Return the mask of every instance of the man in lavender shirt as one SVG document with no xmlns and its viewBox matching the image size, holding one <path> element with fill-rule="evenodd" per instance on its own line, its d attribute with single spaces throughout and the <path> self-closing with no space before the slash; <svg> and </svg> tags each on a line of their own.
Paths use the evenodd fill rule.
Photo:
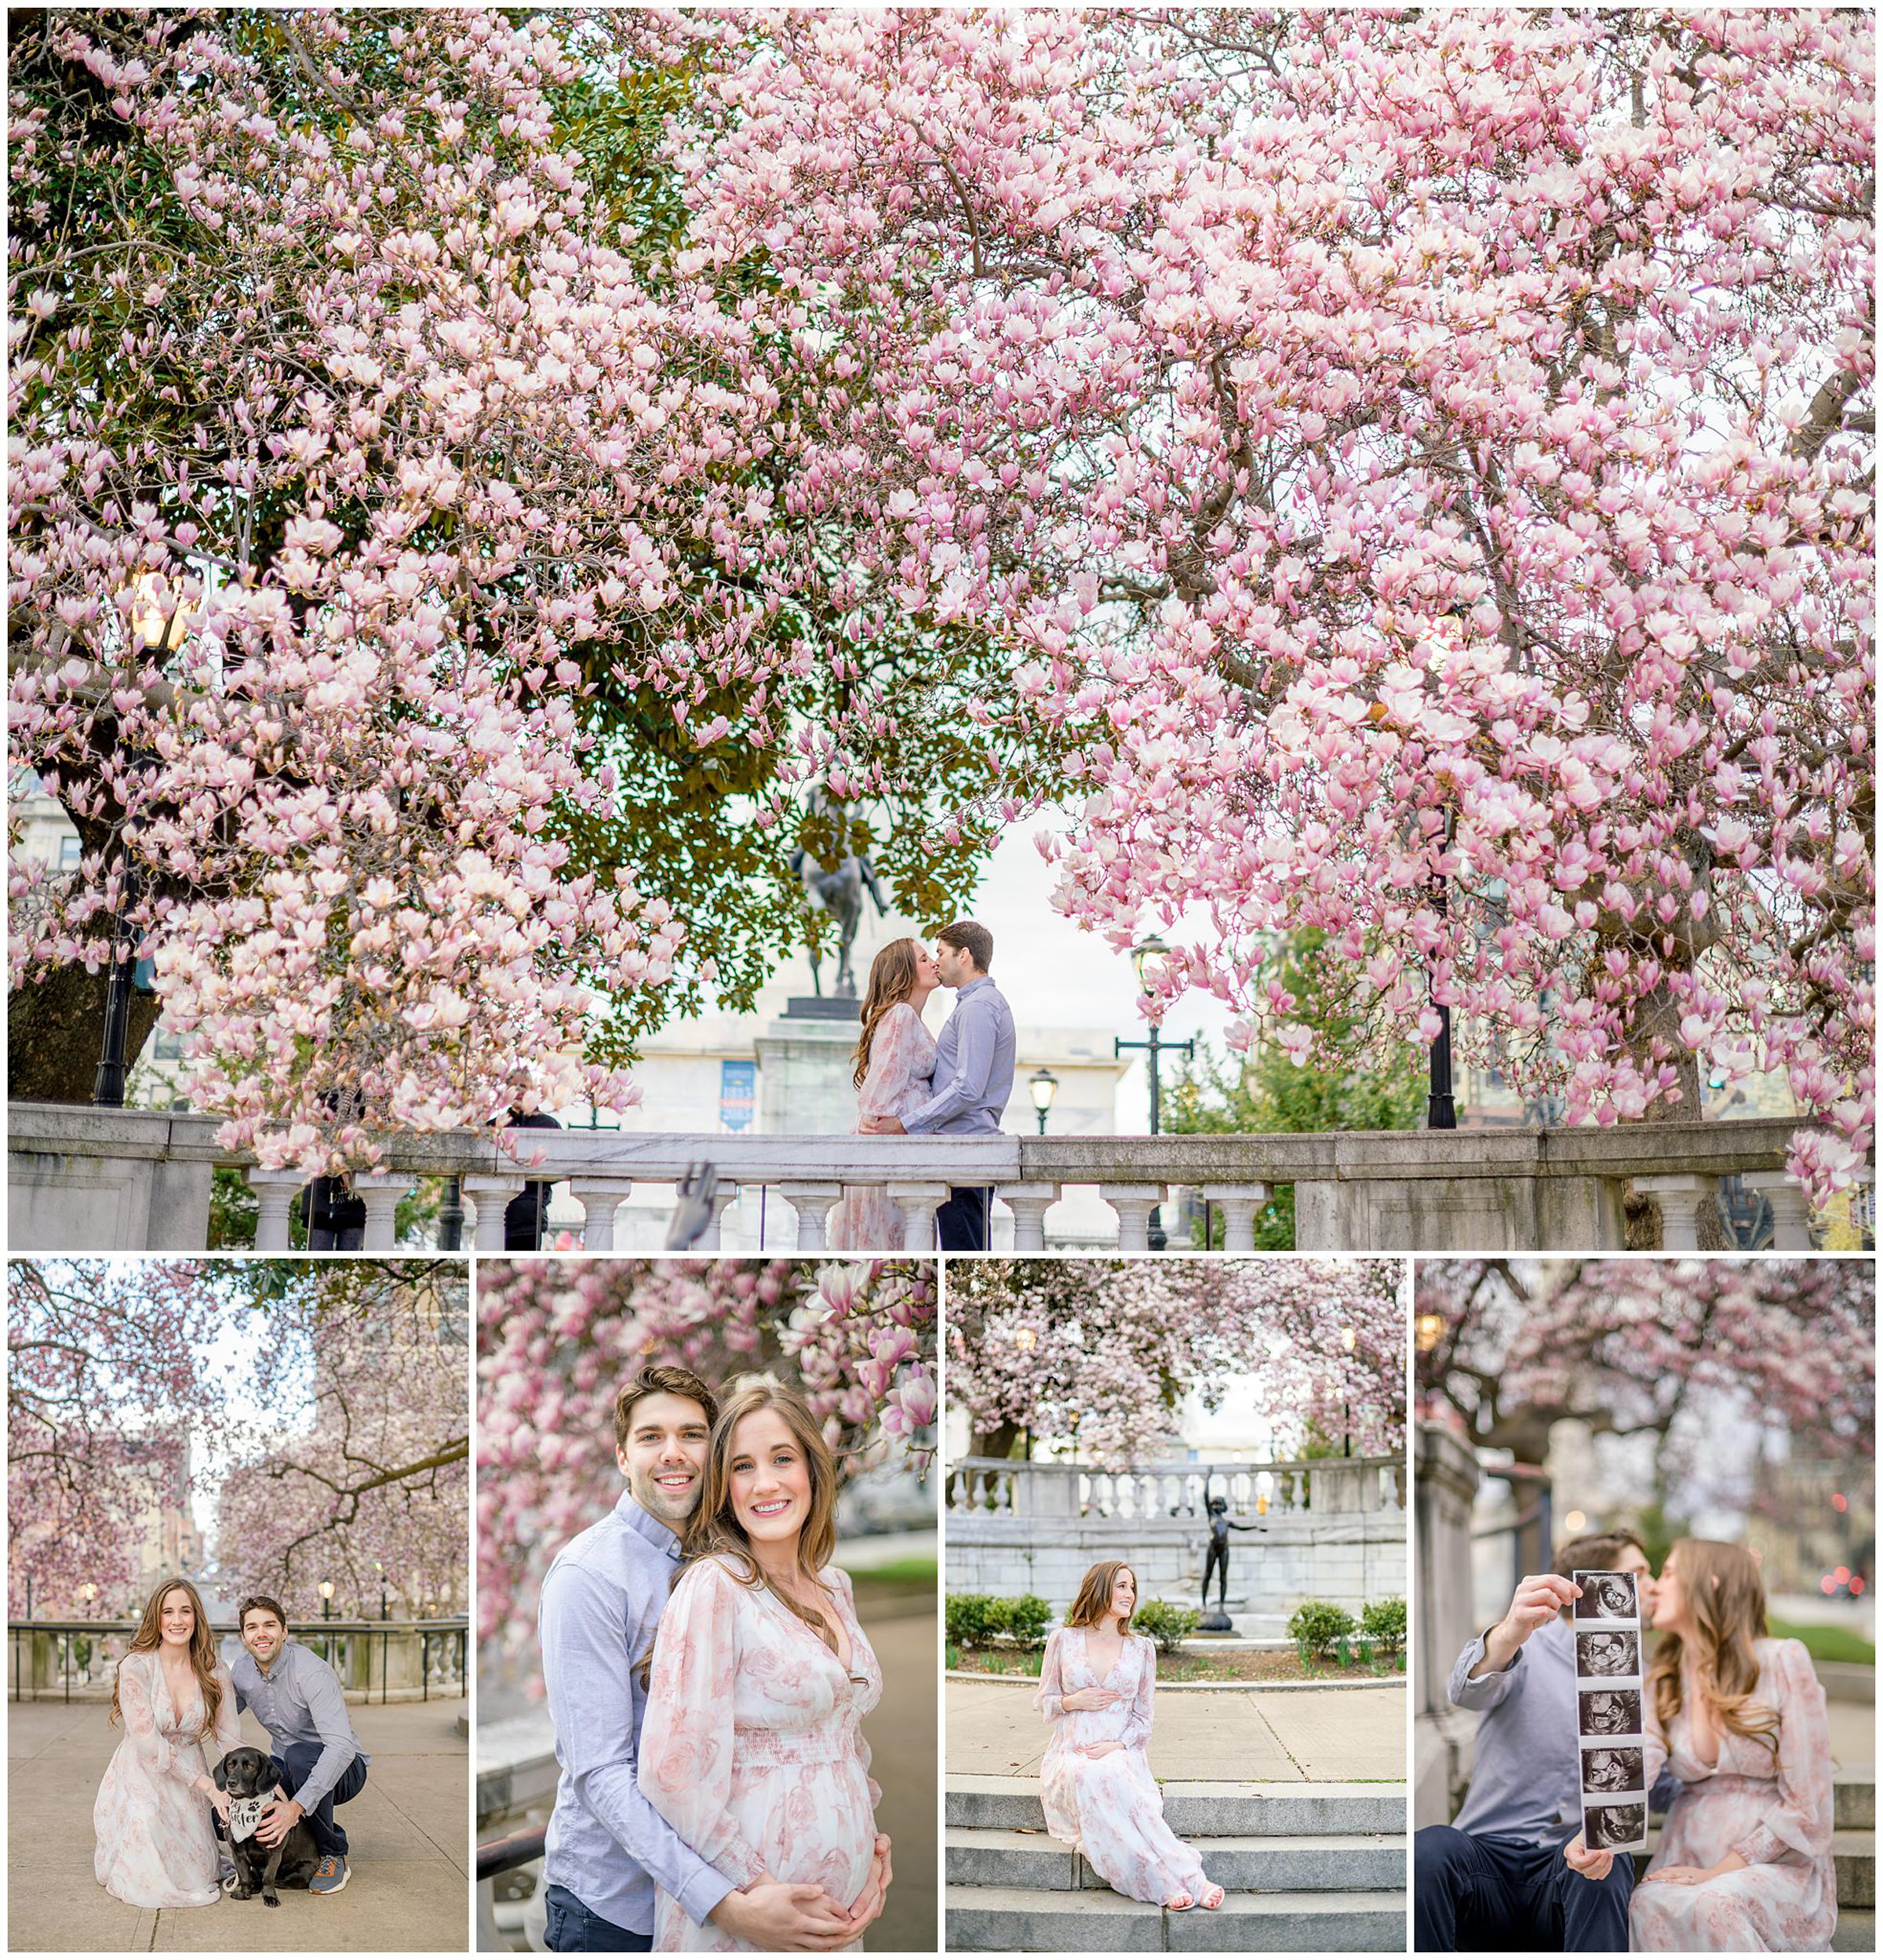
<svg viewBox="0 0 1883 1960">
<path fill-rule="evenodd" d="M 1481 1711 L 1470 1791 L 1453 1825 L 1427 1827 L 1415 1834 L 1415 1951 L 1626 1952 L 1633 1859 L 1586 1851 L 1582 1842 L 1582 1792 L 1575 1703 L 1574 1637 L 1567 1614 L 1579 1590 L 1568 1576 L 1573 1570 L 1628 1570 L 1637 1574 L 1644 1611 L 1652 1598 L 1652 1567 L 1637 1540 L 1626 1532 L 1574 1538 L 1557 1548 L 1550 1573 L 1524 1577 L 1502 1620 L 1467 1644 L 1453 1667 L 1448 1689 L 1454 1706 Z"/>
<path fill-rule="evenodd" d="M 942 985 L 957 991 L 956 1004 L 940 1033 L 931 1098 L 901 1119 L 889 1116 L 866 1119 L 859 1128 L 872 1134 L 996 1135 L 1013 1088 L 1016 1046 L 1014 1022 L 1009 1007 L 989 978 L 993 937 L 986 927 L 972 921 L 959 921 L 938 934 L 935 958 Z M 940 1248 L 945 1251 L 989 1250 L 990 1245 L 992 1186 L 954 1188 L 936 1215 Z"/>
<path fill-rule="evenodd" d="M 818 1885 L 761 1882 L 740 1890 L 684 1844 L 639 1791 L 636 1767 L 646 1692 L 636 1669 L 650 1651 L 682 1554 L 681 1538 L 699 1505 L 717 1402 L 705 1383 L 685 1368 L 646 1367 L 619 1391 L 614 1411 L 617 1463 L 628 1486 L 610 1514 L 569 1542 L 545 1578 L 538 1615 L 545 1674 L 560 1774 L 546 1842 L 545 1870 L 548 1947 L 559 1952 L 650 1951 L 657 1885 L 677 1900 L 697 1925 L 712 1924 L 760 1951 L 833 1951 L 856 1940 L 880 1908 L 853 1917 Z M 879 1872 L 887 1886 L 887 1840 L 878 1840 Z"/>
</svg>

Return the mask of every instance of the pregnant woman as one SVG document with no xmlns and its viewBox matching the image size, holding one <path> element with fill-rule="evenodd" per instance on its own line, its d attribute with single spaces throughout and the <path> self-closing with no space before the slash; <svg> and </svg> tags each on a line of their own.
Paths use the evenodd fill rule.
<svg viewBox="0 0 1883 1960">
<path fill-rule="evenodd" d="M 861 1014 L 861 1030 L 854 1058 L 853 1084 L 858 1092 L 858 1124 L 883 1116 L 900 1118 L 930 1098 L 938 1046 L 921 1018 L 927 1001 L 941 982 L 933 956 L 917 941 L 905 937 L 883 947 L 872 962 Z M 848 1191 L 829 1218 L 828 1244 L 834 1249 L 883 1251 L 902 1250 L 905 1232 L 901 1208 L 882 1190 L 867 1187 Z"/>
<path fill-rule="evenodd" d="M 1156 1658 L 1153 1641 L 1128 1630 L 1136 1603 L 1135 1575 L 1121 1561 L 1102 1561 L 1087 1571 L 1063 1625 L 1049 1640 L 1035 1703 L 1054 1728 L 1042 1764 L 1043 1799 L 1048 1828 L 1054 1837 L 1077 1849 L 1116 1891 L 1178 1911 L 1200 1904 L 1212 1911 L 1222 1904 L 1223 1889 L 1207 1882 L 1199 1856 L 1176 1837 L 1164 1820 L 1160 1794 L 1147 1763 Z"/>
<path fill-rule="evenodd" d="M 854 1918 L 872 1911 L 887 1874 L 887 1840 L 877 1836 L 872 1816 L 880 1791 L 868 1775 L 869 1753 L 859 1724 L 882 1696 L 882 1671 L 857 1619 L 848 1576 L 828 1562 L 835 1544 L 835 1465 L 817 1423 L 801 1395 L 766 1378 L 749 1378 L 727 1398 L 712 1430 L 698 1532 L 658 1625 L 640 1747 L 639 1787 L 684 1842 L 737 1886 L 767 1882 L 817 1884 Z M 664 1892 L 657 1896 L 654 1945 L 657 1951 L 753 1951 L 717 1927 L 698 1925 Z"/>
<path fill-rule="evenodd" d="M 239 1720 L 231 1674 L 217 1659 L 213 1637 L 195 1587 L 180 1579 L 160 1584 L 151 1595 L 115 1681 L 110 1720 L 122 1721 L 126 1732 L 107 1767 L 95 1804 L 95 1877 L 113 1896 L 139 1907 L 158 1909 L 213 1905 L 220 1896 L 212 1807 L 227 1818 L 229 1799 L 212 1781 L 205 1746 L 213 1742 L 217 1758 L 240 1742 Z"/>
<path fill-rule="evenodd" d="M 1687 1539 L 1673 1547 L 1655 1591 L 1652 1623 L 1664 1635 L 1648 1675 L 1647 1781 L 1651 1787 L 1664 1760 L 1681 1783 L 1655 1855 L 1630 1900 L 1631 1947 L 1638 1951 L 1830 1951 L 1836 1922 L 1832 1769 L 1824 1692 L 1802 1643 L 1767 1638 L 1765 1595 L 1757 1565 L 1743 1547 Z"/>
</svg>

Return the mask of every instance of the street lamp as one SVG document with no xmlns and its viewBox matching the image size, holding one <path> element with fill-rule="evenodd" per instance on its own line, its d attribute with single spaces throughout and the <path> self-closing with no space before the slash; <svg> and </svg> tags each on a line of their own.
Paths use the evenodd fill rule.
<svg viewBox="0 0 1883 1960">
<path fill-rule="evenodd" d="M 1039 1133 L 1042 1137 L 1046 1135 L 1047 1118 L 1058 1084 L 1058 1078 L 1043 1066 L 1029 1078 L 1028 1086 L 1037 1115 Z"/>
<path fill-rule="evenodd" d="M 330 1579 L 324 1579 L 319 1583 L 318 1590 L 322 1601 L 322 1613 L 323 1621 L 331 1619 L 331 1603 L 335 1589 L 333 1582 Z"/>
<path fill-rule="evenodd" d="M 79 1594 L 85 1604 L 85 1610 L 87 1618 L 92 1616 L 95 1601 L 100 1589 L 96 1583 L 87 1581 L 78 1588 Z"/>
<path fill-rule="evenodd" d="M 1350 1458 L 1350 1408 L 1349 1400 L 1348 1377 L 1343 1368 L 1343 1458 Z M 1356 1346 L 1356 1332 L 1350 1325 L 1342 1328 L 1341 1333 L 1342 1346 L 1349 1360 Z"/>
<path fill-rule="evenodd" d="M 1432 1000 L 1440 1025 L 1430 1047 L 1427 1130 L 1456 1130 L 1457 1124 L 1453 1087 L 1450 1007 Z M 1434 876 L 1433 909 L 1441 921 L 1448 916 L 1448 891 L 1443 871 Z M 1445 811 L 1441 851 L 1449 847 L 1453 832 L 1452 812 Z M 1436 996 L 1437 977 L 1435 971 L 1429 978 L 1429 994 Z"/>
<path fill-rule="evenodd" d="M 1429 1354 L 1438 1344 L 1445 1332 L 1445 1319 L 1441 1313 L 1427 1311 L 1419 1313 L 1415 1319 L 1415 1339 L 1418 1352 Z"/>
<path fill-rule="evenodd" d="M 1194 1041 L 1166 1042 L 1161 1039 L 1159 1018 L 1152 1018 L 1148 1041 L 1114 1040 L 1114 1059 L 1128 1051 L 1145 1051 L 1149 1085 L 1149 1134 L 1154 1137 L 1160 1134 L 1160 1055 L 1164 1052 L 1181 1053 L 1186 1061 L 1193 1058 Z M 1171 958 L 1171 949 L 1154 935 L 1134 946 L 1130 955 L 1142 994 L 1149 1000 L 1155 993 Z M 1168 1241 L 1161 1226 L 1160 1208 L 1154 1207 L 1150 1215 L 1148 1242 L 1151 1250 L 1163 1251 Z"/>
</svg>

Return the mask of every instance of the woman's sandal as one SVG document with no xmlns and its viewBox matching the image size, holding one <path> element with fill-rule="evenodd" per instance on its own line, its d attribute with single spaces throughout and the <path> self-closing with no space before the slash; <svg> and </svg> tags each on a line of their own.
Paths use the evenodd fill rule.
<svg viewBox="0 0 1883 1960">
<path fill-rule="evenodd" d="M 1189 1892 L 1181 1891 L 1164 1902 L 1165 1910 L 1175 1911 L 1184 1911 L 1192 1909 L 1195 1903 Z"/>
<path fill-rule="evenodd" d="M 1207 1888 L 1200 1902 L 1205 1910 L 1213 1911 L 1219 1908 L 1223 1903 L 1225 1896 L 1224 1888 L 1213 1885 Z"/>
</svg>

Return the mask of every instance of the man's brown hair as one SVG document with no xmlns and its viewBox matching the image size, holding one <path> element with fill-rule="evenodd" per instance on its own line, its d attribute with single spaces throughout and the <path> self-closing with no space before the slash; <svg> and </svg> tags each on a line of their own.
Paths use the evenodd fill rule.
<svg viewBox="0 0 1883 1960">
<path fill-rule="evenodd" d="M 1631 1547 L 1646 1558 L 1648 1552 L 1639 1538 L 1631 1531 L 1622 1530 L 1608 1533 L 1580 1536 L 1562 1542 L 1555 1550 L 1551 1569 L 1555 1575 L 1568 1579 L 1575 1570 L 1605 1571 L 1615 1569 L 1617 1561 L 1625 1550 Z"/>
<path fill-rule="evenodd" d="M 251 1610 L 264 1610 L 271 1614 L 286 1630 L 287 1623 L 287 1616 L 280 1604 L 272 1597 L 257 1594 L 246 1597 L 242 1601 L 238 1611 L 238 1630 L 245 1628 L 246 1617 Z"/>
<path fill-rule="evenodd" d="M 633 1411 L 639 1403 L 653 1394 L 666 1393 L 690 1399 L 701 1405 L 708 1428 L 718 1419 L 717 1398 L 694 1372 L 679 1365 L 657 1364 L 644 1368 L 620 1389 L 614 1408 L 614 1429 L 617 1452 L 625 1449 L 632 1430 Z"/>
<path fill-rule="evenodd" d="M 987 974 L 991 969 L 993 946 L 992 935 L 986 927 L 974 921 L 963 920 L 953 923 L 942 930 L 937 935 L 939 943 L 968 954 L 979 973 Z"/>
</svg>

